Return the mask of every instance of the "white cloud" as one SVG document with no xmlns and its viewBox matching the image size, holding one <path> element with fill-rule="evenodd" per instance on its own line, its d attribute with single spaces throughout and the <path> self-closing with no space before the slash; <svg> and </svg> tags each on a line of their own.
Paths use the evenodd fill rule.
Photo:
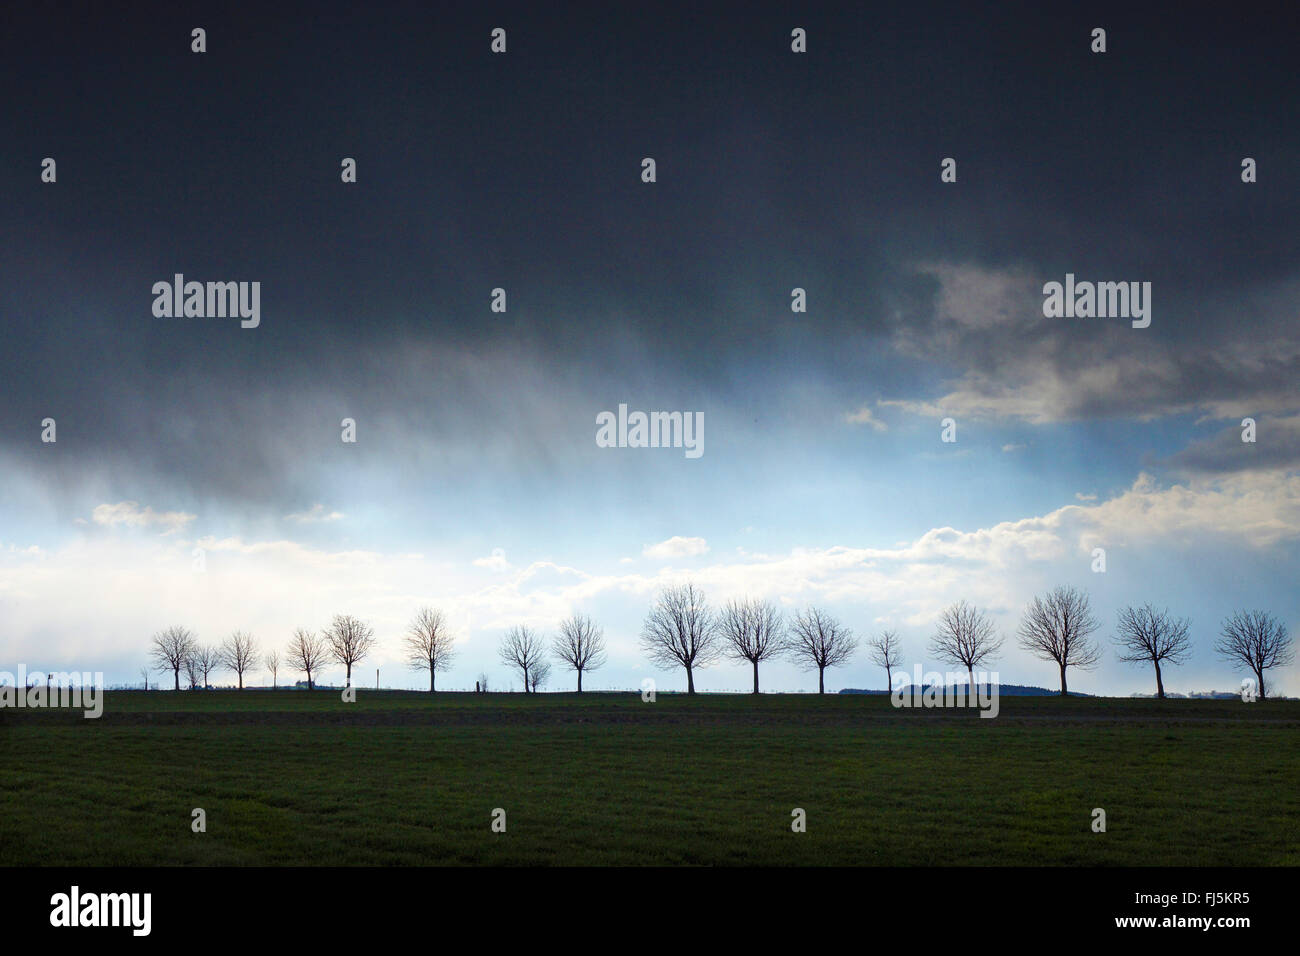
<svg viewBox="0 0 1300 956">
<path fill-rule="evenodd" d="M 286 519 L 301 523 L 308 523 L 327 522 L 339 520 L 345 517 L 343 513 L 336 511 L 327 512 L 322 504 L 316 503 L 307 512 L 297 512 L 286 515 Z"/>
<path fill-rule="evenodd" d="M 471 563 L 475 566 L 484 568 L 498 572 L 503 572 L 509 570 L 512 566 L 506 558 L 504 550 L 500 548 L 494 548 L 489 556 L 474 559 Z"/>
<path fill-rule="evenodd" d="M 381 640 L 373 661 L 389 681 L 406 672 L 399 639 L 416 607 L 426 604 L 442 607 L 467 643 L 466 674 L 489 665 L 501 630 L 521 622 L 548 629 L 576 609 L 586 609 L 608 623 L 612 668 L 627 676 L 644 666 L 635 641 L 639 621 L 659 588 L 690 578 L 716 603 L 743 596 L 768 597 L 789 610 L 819 602 L 923 632 L 940 609 L 960 596 L 996 612 L 1008 627 L 1043 578 L 1052 579 L 1065 567 L 1084 567 L 1091 547 L 1174 546 L 1222 556 L 1221 544 L 1260 549 L 1300 539 L 1300 474 L 1254 472 L 1163 486 L 1145 473 L 1108 501 L 1069 504 L 1044 514 L 1014 519 L 971 530 L 940 527 L 886 548 L 843 545 L 773 552 L 735 551 L 687 570 L 667 566 L 641 574 L 616 561 L 586 569 L 545 560 L 512 567 L 501 549 L 476 560 L 373 551 L 315 549 L 291 540 L 83 535 L 55 549 L 0 547 L 0 604 L 5 610 L 7 650 L 13 660 L 44 660 L 79 669 L 108 669 L 114 662 L 129 675 L 144 657 L 148 634 L 175 622 L 195 628 L 202 640 L 216 640 L 236 628 L 249 628 L 267 648 L 281 645 L 296 626 L 319 628 L 336 612 L 354 613 L 373 624 Z M 678 556 L 707 552 L 704 539 L 676 537 L 657 545 Z M 195 571 L 191 554 L 196 547 L 205 550 L 206 571 Z"/>
<path fill-rule="evenodd" d="M 709 547 L 705 539 L 701 537 L 690 537 L 674 536 L 666 540 L 653 545 L 645 545 L 642 552 L 643 556 L 658 560 L 699 556 L 709 552 Z"/>
<path fill-rule="evenodd" d="M 113 504 L 102 504 L 95 507 L 92 512 L 92 519 L 96 524 L 107 527 L 123 526 L 136 528 L 155 527 L 163 528 L 163 534 L 170 535 L 182 529 L 195 519 L 195 515 L 179 511 L 167 512 L 156 512 L 150 507 L 141 508 L 136 501 L 124 501 Z"/>
<path fill-rule="evenodd" d="M 876 418 L 869 407 L 865 405 L 854 412 L 850 413 L 845 416 L 848 423 L 858 425 L 866 425 L 878 432 L 882 432 L 886 431 L 888 426 L 883 422 Z"/>
</svg>

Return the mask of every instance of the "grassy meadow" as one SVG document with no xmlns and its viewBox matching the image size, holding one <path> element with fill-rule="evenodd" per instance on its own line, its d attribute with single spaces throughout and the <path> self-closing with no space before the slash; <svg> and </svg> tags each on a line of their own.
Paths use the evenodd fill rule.
<svg viewBox="0 0 1300 956">
<path fill-rule="evenodd" d="M 0 865 L 1059 865 L 1297 865 L 1300 856 L 1300 702 L 1003 697 L 997 719 L 979 719 L 974 711 L 895 710 L 884 696 L 668 695 L 646 704 L 635 694 L 474 694 L 361 691 L 352 705 L 327 691 L 109 692 L 99 721 L 66 711 L 0 711 Z M 191 810 L 206 810 L 207 832 L 191 832 Z M 806 810 L 807 832 L 791 832 L 791 811 Z M 1106 810 L 1107 833 L 1090 828 L 1095 807 Z M 506 833 L 491 830 L 493 809 L 506 810 Z"/>
</svg>

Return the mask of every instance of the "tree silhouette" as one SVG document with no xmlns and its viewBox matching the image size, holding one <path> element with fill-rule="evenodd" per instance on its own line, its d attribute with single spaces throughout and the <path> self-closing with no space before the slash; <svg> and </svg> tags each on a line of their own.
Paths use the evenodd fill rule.
<svg viewBox="0 0 1300 956">
<path fill-rule="evenodd" d="M 504 637 L 498 651 L 501 661 L 518 670 L 522 675 L 525 693 L 534 692 L 530 673 L 543 662 L 545 653 L 544 643 L 538 634 L 526 626 L 517 626 L 510 629 Z"/>
<path fill-rule="evenodd" d="M 408 663 L 414 668 L 428 670 L 430 679 L 430 693 L 436 692 L 436 672 L 448 670 L 455 656 L 454 641 L 442 610 L 422 606 L 417 612 L 409 627 L 405 642 Z"/>
<path fill-rule="evenodd" d="M 258 653 L 256 643 L 252 635 L 245 631 L 235 631 L 223 644 L 219 651 L 221 664 L 237 673 L 239 690 L 243 690 L 243 679 L 245 672 L 253 667 Z"/>
<path fill-rule="evenodd" d="M 869 649 L 872 662 L 886 669 L 887 675 L 886 689 L 892 691 L 892 669 L 901 662 L 901 643 L 896 632 L 891 630 L 885 630 L 880 636 L 869 641 L 867 645 Z"/>
<path fill-rule="evenodd" d="M 179 677 L 181 671 L 192 652 L 195 642 L 194 633 L 182 626 L 171 626 L 154 635 L 151 656 L 157 670 L 172 670 L 174 675 L 174 690 L 180 690 Z"/>
<path fill-rule="evenodd" d="M 936 632 L 931 639 L 929 650 L 932 655 L 946 663 L 964 666 L 968 672 L 970 693 L 975 691 L 974 668 L 991 662 L 1004 641 L 998 636 L 995 623 L 989 615 L 964 601 L 960 601 L 941 612 Z"/>
<path fill-rule="evenodd" d="M 1238 610 L 1223 622 L 1221 636 L 1215 647 L 1216 652 L 1225 659 L 1243 664 L 1253 672 L 1257 679 L 1260 699 L 1266 699 L 1265 671 L 1273 667 L 1290 665 L 1294 658 L 1292 640 L 1285 625 L 1268 612 L 1260 610 L 1244 611 Z"/>
<path fill-rule="evenodd" d="M 597 669 L 606 662 L 606 651 L 603 632 L 587 615 L 575 613 L 560 623 L 558 636 L 553 640 L 552 649 L 556 656 L 577 673 L 577 692 L 582 693 L 582 680 L 584 672 Z"/>
<path fill-rule="evenodd" d="M 328 644 L 324 638 L 300 627 L 295 632 L 286 650 L 286 664 L 293 669 L 306 674 L 309 692 L 314 689 L 313 672 L 318 670 L 325 663 L 329 649 Z"/>
<path fill-rule="evenodd" d="M 1061 685 L 1060 696 L 1067 696 L 1067 669 L 1072 666 L 1086 670 L 1095 667 L 1102 657 L 1101 648 L 1089 637 L 1100 625 L 1092 614 L 1086 593 L 1071 586 L 1059 586 L 1042 598 L 1035 597 L 1028 607 L 1020 628 L 1020 643 L 1025 650 L 1042 660 L 1055 662 L 1059 667 Z"/>
<path fill-rule="evenodd" d="M 759 694 L 759 664 L 788 652 L 789 644 L 781 614 L 772 603 L 754 600 L 730 601 L 721 613 L 720 630 L 725 643 L 727 656 L 734 660 L 751 663 L 753 674 L 753 694 Z"/>
<path fill-rule="evenodd" d="M 827 613 L 814 607 L 810 607 L 797 615 L 791 625 L 791 640 L 788 652 L 793 661 L 806 670 L 817 669 L 819 676 L 819 694 L 825 694 L 824 673 L 827 668 L 840 665 L 849 661 L 857 649 L 858 643 L 849 629 Z"/>
<path fill-rule="evenodd" d="M 326 640 L 332 660 L 346 667 L 346 686 L 351 686 L 351 675 L 353 666 L 363 660 L 374 646 L 374 633 L 371 627 L 351 615 L 336 615 L 321 636 Z"/>
<path fill-rule="evenodd" d="M 1115 641 L 1119 646 L 1119 660 L 1128 663 L 1153 663 L 1155 671 L 1158 699 L 1165 699 L 1161 664 L 1178 665 L 1184 663 L 1190 652 L 1189 619 L 1174 619 L 1167 610 L 1157 610 L 1148 603 L 1139 607 L 1127 606 L 1119 610 Z"/>
<path fill-rule="evenodd" d="M 665 670 L 680 666 L 686 669 L 689 695 L 695 694 L 693 670 L 716 662 L 720 654 L 717 621 L 702 592 L 691 583 L 664 588 L 644 622 L 641 637 L 641 647 L 653 663 Z"/>
</svg>

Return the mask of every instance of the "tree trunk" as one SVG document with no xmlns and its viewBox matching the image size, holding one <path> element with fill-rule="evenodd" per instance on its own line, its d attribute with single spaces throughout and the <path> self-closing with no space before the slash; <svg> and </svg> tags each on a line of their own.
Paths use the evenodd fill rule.
<svg viewBox="0 0 1300 956">
<path fill-rule="evenodd" d="M 695 692 L 693 681 L 693 676 L 692 667 L 688 664 L 686 667 L 688 682 L 688 694 L 692 696 Z"/>
<path fill-rule="evenodd" d="M 242 670 L 238 675 L 238 689 L 241 690 L 243 689 L 242 680 Z"/>
<path fill-rule="evenodd" d="M 973 668 L 968 668 L 968 697 L 972 698 L 976 695 L 975 680 L 973 672 Z"/>
<path fill-rule="evenodd" d="M 351 687 L 351 665 L 349 662 L 346 666 L 346 682 L 345 686 Z"/>
<path fill-rule="evenodd" d="M 1067 682 L 1066 669 L 1066 665 L 1062 664 L 1060 666 L 1060 671 L 1061 685 L 1060 696 L 1064 697 L 1068 696 Z"/>
<path fill-rule="evenodd" d="M 179 665 L 174 670 L 174 689 L 179 692 Z"/>
<path fill-rule="evenodd" d="M 430 693 L 434 693 L 436 688 L 435 683 L 435 665 L 433 660 L 429 661 L 430 671 Z"/>
<path fill-rule="evenodd" d="M 577 672 L 577 692 L 580 693 L 582 692 L 582 669 L 578 667 Z"/>
<path fill-rule="evenodd" d="M 530 685 L 528 667 L 523 667 L 524 691 L 526 694 L 530 693 Z"/>
<path fill-rule="evenodd" d="M 825 694 L 824 685 L 824 667 L 819 667 L 819 694 Z"/>
<path fill-rule="evenodd" d="M 1163 686 L 1161 672 L 1158 659 L 1154 663 L 1157 682 L 1157 699 L 1165 699 L 1165 694 Z"/>
<path fill-rule="evenodd" d="M 758 663 L 755 659 L 753 662 L 753 694 L 759 694 L 759 686 Z"/>
<path fill-rule="evenodd" d="M 1258 682 L 1259 700 L 1265 700 L 1266 696 L 1263 669 L 1261 668 L 1255 671 Z"/>
<path fill-rule="evenodd" d="M 887 686 L 886 688 L 887 692 L 892 693 L 892 669 L 889 667 L 887 667 Z"/>
</svg>

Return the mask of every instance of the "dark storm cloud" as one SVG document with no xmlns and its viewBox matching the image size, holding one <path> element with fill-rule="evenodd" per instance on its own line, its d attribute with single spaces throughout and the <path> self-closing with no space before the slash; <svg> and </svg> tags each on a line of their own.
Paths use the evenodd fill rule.
<svg viewBox="0 0 1300 956">
<path fill-rule="evenodd" d="M 480 9 L 412 5 L 231 11 L 211 8 L 107 11 L 78 7 L 21 11 L 6 40 L 0 267 L 7 345 L 0 358 L 6 397 L 0 440 L 9 456 L 34 456 L 37 421 L 51 413 L 81 443 L 77 461 L 186 485 L 198 493 L 301 505 L 340 417 L 357 408 L 380 425 L 384 453 L 410 456 L 410 433 L 543 466 L 587 409 L 621 387 L 748 402 L 756 383 L 819 382 L 844 393 L 868 377 L 883 395 L 925 399 L 936 381 L 966 377 L 973 388 L 1055 382 L 1070 416 L 1166 413 L 1190 393 L 1228 402 L 1252 388 L 1255 353 L 1236 363 L 1206 340 L 1276 341 L 1269 376 L 1294 378 L 1294 340 L 1280 311 L 1241 316 L 1228 334 L 1229 303 L 1291 278 L 1300 255 L 1291 42 L 1258 7 L 1216 15 L 1099 9 L 1084 17 L 1025 5 L 986 10 L 910 4 L 903 10 L 772 5 Z M 941 288 L 917 263 L 960 262 L 1043 281 L 1069 271 L 1156 283 L 1157 334 L 1138 343 L 1110 329 L 1091 339 L 1037 322 L 969 328 L 940 313 Z M 197 280 L 260 280 L 263 326 L 243 332 L 233 320 L 153 318 L 150 287 L 178 272 Z M 1111 54 L 1090 56 L 1085 40 L 1095 18 L 1110 28 Z M 1114 362 L 1121 372 L 1110 390 L 1072 380 Z M 1260 183 L 1243 187 L 1235 170 L 1242 154 L 1260 160 Z M 510 30 L 510 53 L 491 57 L 486 34 L 496 24 Z M 788 294 L 795 285 L 809 290 L 810 314 L 792 318 Z M 938 184 L 939 158 L 959 158 L 958 185 Z M 788 53 L 791 26 L 809 29 L 810 54 Z M 38 161 L 58 158 L 59 184 L 38 183 Z M 511 312 L 490 314 L 488 292 L 507 288 Z M 189 29 L 208 29 L 209 53 L 189 53 Z M 358 159 L 359 183 L 339 183 L 341 157 Z M 657 159 L 659 183 L 638 182 L 641 157 Z"/>
<path fill-rule="evenodd" d="M 1283 417 L 1279 416 L 1247 416 L 1254 420 L 1253 441 L 1243 441 L 1243 434 L 1250 434 L 1245 426 L 1238 424 L 1218 432 L 1214 436 L 1195 442 L 1185 449 L 1154 463 L 1182 474 L 1209 475 L 1259 470 L 1288 469 L 1300 466 L 1300 416 Z"/>
</svg>

